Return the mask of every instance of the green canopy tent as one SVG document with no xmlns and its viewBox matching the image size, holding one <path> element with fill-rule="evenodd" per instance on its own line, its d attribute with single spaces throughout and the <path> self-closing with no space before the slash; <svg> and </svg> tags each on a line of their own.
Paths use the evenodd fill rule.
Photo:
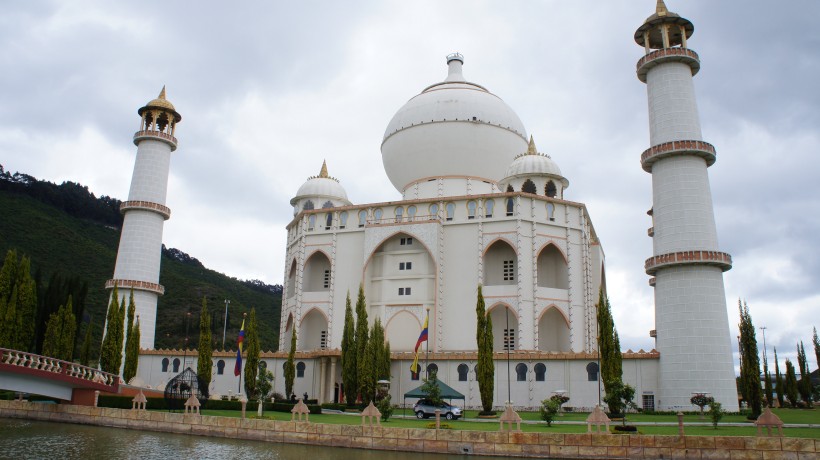
<svg viewBox="0 0 820 460">
<path fill-rule="evenodd" d="M 440 380 L 436 379 L 435 382 L 440 391 L 440 397 L 442 400 L 446 399 L 452 401 L 452 399 L 457 399 L 466 400 L 465 396 L 456 390 L 444 383 Z M 426 398 L 427 396 L 422 390 L 422 385 L 404 394 L 404 400 L 403 409 L 406 409 L 406 399 L 411 398 Z"/>
</svg>

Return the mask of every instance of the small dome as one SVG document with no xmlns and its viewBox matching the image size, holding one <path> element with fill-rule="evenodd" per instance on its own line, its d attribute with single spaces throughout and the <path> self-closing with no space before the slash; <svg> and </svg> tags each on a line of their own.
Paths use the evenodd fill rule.
<svg viewBox="0 0 820 460">
<path fill-rule="evenodd" d="M 346 204 L 350 204 L 345 190 L 336 178 L 330 177 L 327 170 L 326 162 L 324 161 L 319 175 L 310 177 L 307 180 L 298 190 L 295 197 L 290 201 L 291 205 L 295 205 L 301 198 L 320 198 L 335 199 Z M 322 202 L 317 204 L 321 206 Z"/>
<path fill-rule="evenodd" d="M 569 184 L 568 180 L 563 176 L 560 169 L 557 164 L 549 155 L 538 152 L 534 144 L 534 140 L 531 136 L 530 139 L 527 152 L 516 156 L 512 163 L 508 167 L 504 177 L 499 183 L 499 188 L 503 191 L 506 185 L 516 178 L 523 178 L 529 176 L 544 176 L 559 180 L 566 189 Z"/>
<path fill-rule="evenodd" d="M 166 90 L 164 85 L 158 97 L 154 99 L 149 102 L 143 107 L 138 110 L 138 114 L 142 115 L 144 111 L 153 108 L 157 108 L 169 111 L 173 113 L 175 118 L 175 121 L 178 122 L 181 120 L 181 115 L 177 113 L 174 106 L 171 102 L 166 99 Z"/>
</svg>

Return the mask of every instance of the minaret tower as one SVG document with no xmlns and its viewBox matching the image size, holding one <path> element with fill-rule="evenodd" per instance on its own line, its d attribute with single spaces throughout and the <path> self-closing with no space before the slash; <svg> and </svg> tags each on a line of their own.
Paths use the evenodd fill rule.
<svg viewBox="0 0 820 460">
<path fill-rule="evenodd" d="M 137 111 L 141 118 L 140 129 L 134 135 L 134 142 L 137 147 L 137 152 L 128 199 L 120 207 L 124 217 L 113 279 L 106 281 L 106 288 L 111 289 L 118 286 L 121 298 L 125 290 L 134 289 L 136 312 L 140 319 L 140 347 L 150 349 L 154 347 L 157 303 L 158 296 L 164 294 L 164 287 L 159 283 L 162 237 L 164 221 L 170 218 L 170 209 L 165 205 L 171 153 L 177 148 L 177 140 L 174 136 L 176 124 L 181 121 L 181 116 L 166 98 L 165 86 L 157 97 Z"/>
<path fill-rule="evenodd" d="M 695 30 L 691 21 L 667 10 L 663 0 L 658 0 L 656 13 L 649 17 L 635 32 L 635 41 L 645 48 L 646 55 L 637 62 L 637 77 L 647 85 L 650 133 L 650 147 L 640 156 L 643 169 L 652 174 L 653 194 L 653 227 L 648 230 L 653 239 L 654 255 L 645 262 L 645 269 L 655 290 L 656 344 L 660 354 L 658 407 L 664 410 L 691 408 L 690 397 L 697 392 L 707 392 L 730 411 L 738 410 L 737 396 L 723 279 L 723 272 L 731 268 L 731 256 L 719 250 L 707 168 L 716 161 L 716 149 L 702 138 L 692 77 L 700 70 L 699 55 L 687 47 L 687 40 Z"/>
</svg>

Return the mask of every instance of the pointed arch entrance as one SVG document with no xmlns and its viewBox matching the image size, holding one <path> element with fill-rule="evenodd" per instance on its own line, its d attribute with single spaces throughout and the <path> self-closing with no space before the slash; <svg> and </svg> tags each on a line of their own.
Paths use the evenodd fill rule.
<svg viewBox="0 0 820 460">
<path fill-rule="evenodd" d="M 555 306 L 551 306 L 544 311 L 538 321 L 538 350 L 545 351 L 564 352 L 571 351 L 570 333 L 569 324 L 566 317 Z"/>
</svg>

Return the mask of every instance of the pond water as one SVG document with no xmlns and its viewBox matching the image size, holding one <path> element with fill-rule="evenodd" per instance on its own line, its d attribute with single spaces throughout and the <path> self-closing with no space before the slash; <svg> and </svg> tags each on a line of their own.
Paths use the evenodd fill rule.
<svg viewBox="0 0 820 460">
<path fill-rule="evenodd" d="M 57 459 L 63 460 L 108 459 L 243 459 L 356 460 L 445 460 L 465 459 L 467 456 L 353 449 L 226 439 L 82 425 L 0 418 L 0 458 L 19 459 Z M 503 457 L 470 457 L 482 459 L 500 459 Z"/>
</svg>

